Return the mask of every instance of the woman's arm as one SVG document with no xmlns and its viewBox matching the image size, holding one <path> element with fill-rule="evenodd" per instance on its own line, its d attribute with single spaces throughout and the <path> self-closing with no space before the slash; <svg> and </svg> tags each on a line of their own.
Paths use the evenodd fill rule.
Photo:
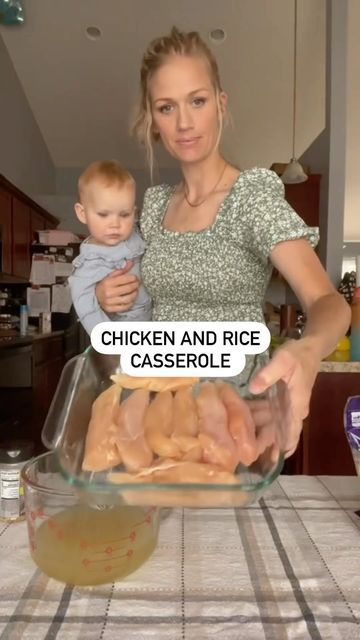
<svg viewBox="0 0 360 640">
<path fill-rule="evenodd" d="M 311 393 L 319 368 L 321 360 L 334 349 L 340 337 L 347 332 L 350 322 L 350 308 L 342 296 L 337 293 L 315 253 L 305 239 L 299 239 L 278 243 L 271 252 L 271 261 L 291 286 L 298 298 L 307 316 L 307 321 L 303 337 L 299 340 L 290 340 L 276 351 L 271 361 L 253 379 L 250 386 L 252 393 L 260 393 L 273 384 L 280 381 L 285 383 L 288 398 L 286 416 L 286 434 L 284 448 L 289 457 L 295 450 L 300 436 L 303 419 L 308 415 Z"/>
<path fill-rule="evenodd" d="M 273 264 L 284 277 L 295 293 L 307 317 L 307 321 L 302 340 L 306 339 L 306 343 L 314 351 L 314 356 L 320 361 L 334 349 L 339 339 L 347 332 L 350 322 L 350 308 L 344 298 L 336 291 L 316 254 L 305 239 L 300 239 L 282 242 L 275 246 L 270 257 Z"/>
<path fill-rule="evenodd" d="M 128 311 L 132 306 L 137 296 L 140 283 L 136 275 L 127 273 L 133 266 L 133 261 L 128 261 L 125 267 L 114 271 L 95 286 L 95 294 L 101 308 L 108 313 L 116 313 Z"/>
</svg>

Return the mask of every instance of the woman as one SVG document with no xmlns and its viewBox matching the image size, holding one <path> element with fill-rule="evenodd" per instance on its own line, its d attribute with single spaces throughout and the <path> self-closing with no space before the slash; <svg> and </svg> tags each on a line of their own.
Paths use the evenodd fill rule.
<svg viewBox="0 0 360 640">
<path fill-rule="evenodd" d="M 177 320 L 210 321 L 214 320 L 263 321 L 262 304 L 272 268 L 276 268 L 290 284 L 307 315 L 307 323 L 302 339 L 288 343 L 276 352 L 273 358 L 251 381 L 251 390 L 255 395 L 281 379 L 288 389 L 289 409 L 285 450 L 288 457 L 295 451 L 308 409 L 311 392 L 321 360 L 331 351 L 349 326 L 350 316 L 348 305 L 335 290 L 312 248 L 318 242 L 315 231 L 307 227 L 285 200 L 283 184 L 276 174 L 266 169 L 254 169 L 242 172 L 227 162 L 218 150 L 228 97 L 221 87 L 217 64 L 211 52 L 196 32 L 183 33 L 173 28 L 169 36 L 155 39 L 144 54 L 141 71 L 141 100 L 134 130 L 146 147 L 152 173 L 153 142 L 160 140 L 171 156 L 179 162 L 184 179 L 174 187 L 161 185 L 147 189 L 140 224 L 148 247 L 142 264 L 143 283 L 153 297 L 154 309 L 153 319 L 162 321 Z M 106 312 L 119 312 L 129 308 L 136 296 L 138 284 L 131 275 L 115 273 L 97 285 L 97 298 Z M 249 357 L 244 376 L 251 377 L 253 363 Z"/>
</svg>

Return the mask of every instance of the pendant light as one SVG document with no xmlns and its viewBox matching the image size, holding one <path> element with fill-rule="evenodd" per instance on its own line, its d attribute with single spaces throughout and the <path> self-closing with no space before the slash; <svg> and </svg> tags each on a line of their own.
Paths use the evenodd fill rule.
<svg viewBox="0 0 360 640">
<path fill-rule="evenodd" d="M 281 176 L 282 182 L 286 184 L 293 184 L 305 182 L 308 178 L 303 168 L 297 159 L 295 153 L 296 131 L 296 102 L 297 68 L 297 18 L 298 14 L 297 9 L 297 0 L 294 0 L 294 58 L 293 81 L 293 115 L 292 150 L 292 157 L 290 163 L 285 168 Z"/>
</svg>

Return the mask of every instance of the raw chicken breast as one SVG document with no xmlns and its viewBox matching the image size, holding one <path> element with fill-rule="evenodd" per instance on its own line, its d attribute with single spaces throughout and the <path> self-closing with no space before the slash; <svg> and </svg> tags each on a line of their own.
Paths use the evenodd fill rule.
<svg viewBox="0 0 360 640">
<path fill-rule="evenodd" d="M 255 425 L 250 411 L 246 403 L 238 394 L 232 386 L 223 382 L 217 382 L 216 386 L 219 392 L 220 397 L 226 408 L 228 419 L 228 425 L 229 431 L 236 445 L 236 452 L 238 461 L 247 466 L 251 465 L 255 461 L 258 456 L 258 450 L 255 433 Z"/>
<path fill-rule="evenodd" d="M 195 462 L 201 460 L 203 451 L 199 440 L 197 437 L 199 429 L 199 423 L 196 404 L 191 387 L 186 387 L 177 390 L 174 396 L 173 409 L 173 430 L 172 439 L 179 447 L 183 454 L 181 459 Z"/>
<path fill-rule="evenodd" d="M 91 418 L 89 424 L 86 439 L 84 456 L 82 465 L 82 469 L 86 471 L 102 471 L 118 464 L 122 461 L 121 455 L 115 443 L 115 437 L 117 428 L 113 420 L 113 414 L 114 408 L 119 402 L 121 392 L 121 388 L 118 384 L 113 384 L 96 398 L 92 406 Z"/>
<path fill-rule="evenodd" d="M 108 477 L 111 482 L 119 483 L 132 482 L 137 482 L 190 483 L 213 483 L 237 484 L 237 479 L 233 474 L 216 465 L 211 464 L 185 461 L 175 461 L 171 459 L 164 459 L 151 467 L 136 474 L 130 474 L 119 472 L 110 473 Z"/>
<path fill-rule="evenodd" d="M 198 378 L 172 377 L 136 377 L 125 374 L 115 374 L 110 377 L 114 382 L 126 389 L 132 389 L 145 388 L 151 391 L 157 392 L 168 391 L 173 391 L 185 386 L 190 386 L 198 382 Z"/>
<path fill-rule="evenodd" d="M 129 504 L 135 505 L 142 504 L 177 507 L 175 506 L 202 507 L 235 506 L 247 502 L 247 494 L 237 488 L 238 480 L 233 474 L 215 465 L 205 463 L 164 460 L 159 464 L 136 475 L 115 472 L 108 475 L 109 480 L 120 485 L 124 483 L 149 484 L 154 484 L 154 489 L 145 488 L 142 492 L 140 487 L 135 490 L 119 488 L 122 498 Z M 212 490 L 207 492 L 206 488 L 197 490 L 186 488 L 189 483 L 207 484 L 210 488 L 213 484 L 232 485 L 235 489 L 231 491 Z M 157 483 L 179 484 L 179 488 L 163 491 L 155 487 Z"/>
<path fill-rule="evenodd" d="M 199 440 L 203 448 L 203 461 L 217 465 L 228 471 L 233 471 L 237 464 L 237 458 L 236 447 L 228 429 L 228 419 L 226 410 L 224 405 L 218 394 L 215 384 L 210 382 L 205 382 L 200 385 L 200 390 L 196 397 L 196 402 L 199 419 Z"/>
<path fill-rule="evenodd" d="M 157 394 L 150 404 L 145 415 L 145 436 L 148 443 L 153 452 L 162 457 L 171 457 L 176 458 L 180 457 L 180 450 L 177 444 L 171 438 L 173 427 L 173 397 L 171 391 L 164 391 Z"/>
<path fill-rule="evenodd" d="M 130 394 L 127 398 L 114 408 L 114 422 L 117 428 L 115 438 L 115 442 L 121 455 L 124 464 L 129 471 L 137 471 L 150 465 L 153 459 L 153 455 L 144 435 L 145 415 L 149 405 L 149 391 L 145 389 L 137 389 Z"/>
</svg>

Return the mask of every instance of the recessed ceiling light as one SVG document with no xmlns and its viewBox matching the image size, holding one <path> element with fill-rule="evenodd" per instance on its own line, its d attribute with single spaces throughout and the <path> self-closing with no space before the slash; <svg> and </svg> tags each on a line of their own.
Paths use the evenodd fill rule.
<svg viewBox="0 0 360 640">
<path fill-rule="evenodd" d="M 86 28 L 86 36 L 91 40 L 96 40 L 100 38 L 102 34 L 101 35 L 101 31 L 98 27 L 94 26 L 90 26 Z"/>
<path fill-rule="evenodd" d="M 227 36 L 227 35 L 224 29 L 220 28 L 215 28 L 209 32 L 209 37 L 211 41 L 217 44 L 224 42 Z"/>
</svg>

